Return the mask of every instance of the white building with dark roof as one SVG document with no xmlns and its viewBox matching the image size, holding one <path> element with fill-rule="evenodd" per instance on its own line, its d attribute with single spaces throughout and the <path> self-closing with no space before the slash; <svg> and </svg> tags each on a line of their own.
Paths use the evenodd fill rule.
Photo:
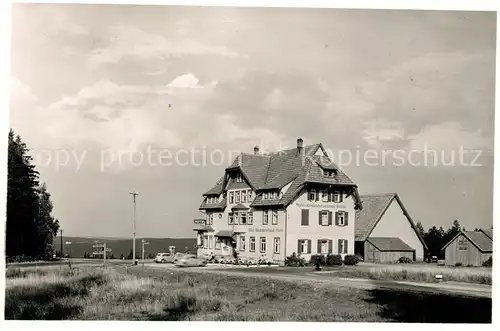
<svg viewBox="0 0 500 331">
<path fill-rule="evenodd" d="M 356 184 L 331 161 L 322 144 L 303 146 L 303 139 L 298 139 L 296 148 L 281 151 L 269 154 L 261 154 L 256 147 L 253 154 L 241 153 L 225 171 L 213 187 L 203 194 L 204 200 L 199 208 L 206 216 L 206 224 L 199 224 L 193 229 L 197 232 L 198 254 L 212 254 L 216 256 L 232 256 L 235 249 L 239 257 L 259 259 L 263 257 L 270 261 L 281 263 L 293 253 L 300 254 L 307 260 L 313 254 L 354 254 L 355 229 L 354 225 L 355 211 L 362 208 Z"/>
<path fill-rule="evenodd" d="M 419 233 L 413 221 L 398 195 L 395 193 L 382 193 L 380 194 L 372 194 L 362 195 L 360 198 L 363 205 L 363 209 L 356 212 L 355 228 L 355 252 L 363 257 L 365 261 L 374 262 L 394 262 L 403 257 L 407 257 L 414 261 L 422 261 L 427 247 L 423 239 Z"/>
</svg>

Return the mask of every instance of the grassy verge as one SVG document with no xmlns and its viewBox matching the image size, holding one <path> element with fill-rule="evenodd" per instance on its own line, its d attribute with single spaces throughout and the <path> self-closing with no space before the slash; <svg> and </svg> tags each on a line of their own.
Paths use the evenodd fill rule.
<svg viewBox="0 0 500 331">
<path fill-rule="evenodd" d="M 96 320 L 205 320 L 228 321 L 353 321 L 376 322 L 392 321 L 417 322 L 421 321 L 450 322 L 491 322 L 491 299 L 461 298 L 440 295 L 412 294 L 393 291 L 369 291 L 334 287 L 308 283 L 272 280 L 265 278 L 180 271 L 153 270 L 136 267 L 127 269 L 119 266 L 103 269 L 80 266 L 71 270 L 61 271 L 58 267 L 26 268 L 7 272 L 5 319 L 73 319 Z M 454 313 L 449 316 L 435 309 L 444 306 Z"/>
<path fill-rule="evenodd" d="M 442 280 L 447 281 L 463 282 L 470 283 L 485 284 L 492 285 L 492 275 L 491 270 L 486 270 L 478 268 L 459 268 L 437 267 L 428 267 L 424 265 L 417 267 L 396 266 L 388 266 L 369 268 L 358 267 L 344 268 L 331 273 L 337 277 L 352 278 L 360 278 L 378 280 L 387 280 L 423 282 L 437 282 L 436 275 L 442 275 Z"/>
</svg>

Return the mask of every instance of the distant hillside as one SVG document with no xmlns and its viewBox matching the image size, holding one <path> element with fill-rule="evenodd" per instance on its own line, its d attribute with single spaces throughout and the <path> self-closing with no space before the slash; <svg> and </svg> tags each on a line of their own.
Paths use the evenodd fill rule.
<svg viewBox="0 0 500 331">
<path fill-rule="evenodd" d="M 63 251 L 65 255 L 70 253 L 72 257 L 84 257 L 84 253 L 92 254 L 93 250 L 93 246 L 96 240 L 102 243 L 106 242 L 107 246 L 112 249 L 112 253 L 115 258 L 120 258 L 122 253 L 126 258 L 132 250 L 132 238 L 96 238 L 74 237 L 69 237 L 63 236 Z M 196 238 L 136 238 L 136 257 L 140 258 L 142 253 L 141 248 L 141 240 L 144 239 L 150 244 L 145 246 L 146 257 L 150 253 L 155 255 L 160 252 L 167 252 L 170 245 L 175 246 L 177 252 L 184 252 L 188 247 L 188 251 L 197 251 L 194 247 L 196 243 Z M 56 251 L 60 251 L 61 245 L 60 237 L 56 237 L 54 241 L 54 247 Z M 71 242 L 71 244 L 67 246 L 66 242 Z"/>
</svg>

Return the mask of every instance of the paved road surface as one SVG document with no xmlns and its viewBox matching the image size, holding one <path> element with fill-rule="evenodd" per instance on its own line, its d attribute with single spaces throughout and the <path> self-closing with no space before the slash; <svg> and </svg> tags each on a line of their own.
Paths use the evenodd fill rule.
<svg viewBox="0 0 500 331">
<path fill-rule="evenodd" d="M 452 282 L 432 283 L 422 283 L 398 281 L 382 281 L 363 279 L 334 278 L 331 273 L 323 272 L 307 272 L 298 274 L 278 273 L 271 274 L 264 270 L 257 272 L 247 272 L 236 268 L 202 267 L 180 268 L 171 264 L 158 264 L 150 263 L 145 266 L 155 268 L 162 268 L 168 270 L 178 270 L 194 272 L 205 272 L 252 277 L 266 277 L 272 279 L 278 279 L 283 280 L 312 282 L 326 284 L 341 287 L 348 287 L 368 290 L 377 289 L 394 289 L 407 291 L 428 292 L 436 294 L 443 294 L 459 296 L 470 296 L 492 298 L 492 289 L 490 285 Z"/>
</svg>

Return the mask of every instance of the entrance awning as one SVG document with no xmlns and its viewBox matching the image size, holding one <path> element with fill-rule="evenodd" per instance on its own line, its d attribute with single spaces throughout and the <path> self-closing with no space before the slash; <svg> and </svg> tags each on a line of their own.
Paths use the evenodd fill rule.
<svg viewBox="0 0 500 331">
<path fill-rule="evenodd" d="M 231 208 L 231 210 L 247 210 L 250 208 L 248 207 L 247 207 L 244 205 L 240 203 L 236 205 Z"/>
<path fill-rule="evenodd" d="M 225 230 L 221 230 L 214 235 L 217 237 L 226 237 L 230 238 L 237 234 L 244 233 L 246 232 L 239 231 Z"/>
<path fill-rule="evenodd" d="M 233 236 L 234 234 L 234 232 L 230 230 L 222 230 L 218 232 L 214 235 L 217 237 L 229 237 L 229 238 Z"/>
<path fill-rule="evenodd" d="M 198 226 L 200 227 L 196 227 L 192 230 L 196 231 L 201 232 L 212 232 L 215 230 L 210 226 Z"/>
</svg>

